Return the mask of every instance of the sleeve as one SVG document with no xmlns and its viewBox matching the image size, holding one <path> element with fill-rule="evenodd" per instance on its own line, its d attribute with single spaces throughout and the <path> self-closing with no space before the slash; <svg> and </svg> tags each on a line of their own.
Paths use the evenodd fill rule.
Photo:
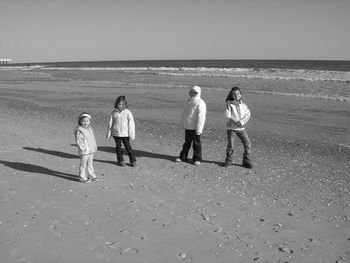
<svg viewBox="0 0 350 263">
<path fill-rule="evenodd" d="M 107 129 L 106 138 L 107 139 L 109 139 L 111 136 L 111 130 L 113 123 L 113 116 L 111 113 L 109 120 Z"/>
<path fill-rule="evenodd" d="M 77 130 L 75 133 L 75 135 L 76 143 L 78 147 L 81 151 L 85 151 L 86 150 L 84 140 L 85 139 L 83 134 L 79 131 Z"/>
<path fill-rule="evenodd" d="M 135 138 L 135 124 L 133 116 L 131 112 L 129 110 L 128 119 L 128 134 L 131 140 L 134 140 Z"/>
<path fill-rule="evenodd" d="M 198 121 L 196 129 L 196 133 L 198 134 L 202 134 L 202 133 L 206 119 L 206 105 L 204 101 L 201 101 L 203 102 L 199 104 L 198 111 Z"/>
<path fill-rule="evenodd" d="M 251 113 L 248 107 L 246 105 L 245 113 L 244 111 L 244 115 L 241 119 L 240 122 L 242 125 L 243 126 L 249 121 L 251 114 Z"/>
<path fill-rule="evenodd" d="M 225 110 L 225 117 L 231 120 L 235 123 L 238 121 L 239 121 L 239 120 L 232 110 L 232 109 L 229 103 L 227 103 Z"/>
</svg>

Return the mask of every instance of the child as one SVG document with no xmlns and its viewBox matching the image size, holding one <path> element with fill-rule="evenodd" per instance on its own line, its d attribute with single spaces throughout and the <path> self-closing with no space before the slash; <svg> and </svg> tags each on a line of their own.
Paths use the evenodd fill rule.
<svg viewBox="0 0 350 263">
<path fill-rule="evenodd" d="M 116 145 L 116 153 L 119 166 L 125 166 L 122 151 L 122 142 L 129 156 L 130 162 L 132 167 L 136 167 L 136 159 L 132 148 L 130 144 L 130 138 L 131 140 L 135 139 L 135 125 L 132 113 L 127 109 L 127 102 L 125 96 L 119 96 L 115 102 L 114 109 L 111 114 L 109 120 L 108 128 L 106 138 L 109 139 L 112 135 Z"/>
<path fill-rule="evenodd" d="M 79 182 L 88 182 L 99 180 L 95 174 L 93 167 L 93 154 L 97 151 L 97 147 L 92 127 L 90 125 L 91 117 L 88 113 L 84 112 L 79 116 L 78 121 L 78 125 L 75 130 L 75 135 L 76 143 L 78 147 L 78 153 L 80 158 L 79 175 Z"/>
<path fill-rule="evenodd" d="M 233 148 L 235 136 L 236 135 L 239 137 L 244 146 L 243 163 L 242 165 L 247 168 L 253 168 L 250 159 L 251 147 L 251 143 L 247 133 L 244 126 L 249 121 L 250 117 L 250 111 L 246 104 L 243 103 L 241 99 L 242 96 L 239 87 L 233 87 L 229 93 L 226 99 L 226 104 L 225 115 L 227 119 L 228 117 L 226 128 L 227 126 L 227 142 L 228 140 L 226 155 L 226 159 L 224 165 L 226 167 L 233 164 Z"/>
<path fill-rule="evenodd" d="M 196 165 L 200 165 L 200 161 L 202 161 L 202 149 L 200 137 L 202 133 L 204 126 L 206 118 L 206 106 L 205 102 L 201 98 L 201 89 L 199 86 L 195 86 L 190 89 L 189 94 L 190 98 L 184 103 L 182 118 L 182 124 L 185 131 L 185 142 L 182 150 L 179 157 L 175 160 L 176 162 L 187 161 L 188 154 L 191 147 L 193 141 L 193 163 Z"/>
</svg>

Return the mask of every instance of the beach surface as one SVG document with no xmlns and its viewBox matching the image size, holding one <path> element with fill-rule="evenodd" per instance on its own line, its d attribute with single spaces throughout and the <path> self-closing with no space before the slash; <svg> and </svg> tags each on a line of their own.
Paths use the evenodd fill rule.
<svg viewBox="0 0 350 263">
<path fill-rule="evenodd" d="M 253 144 L 253 170 L 241 167 L 243 149 L 238 139 L 235 144 L 235 165 L 225 168 L 220 165 L 225 160 L 226 139 L 223 115 L 223 102 L 228 90 L 217 90 L 203 87 L 203 95 L 208 107 L 207 122 L 202 138 L 204 160 L 200 166 L 174 162 L 182 147 L 184 133 L 179 124 L 182 101 L 187 98 L 188 87 L 178 90 L 167 87 L 160 88 L 150 85 L 141 87 L 113 86 L 64 80 L 53 80 L 42 74 L 30 74 L 13 71 L 2 71 L 0 77 L 0 254 L 1 262 L 128 262 L 132 263 L 181 262 L 266 262 L 277 263 L 350 262 L 350 190 L 349 103 L 244 92 L 244 98 L 254 114 L 247 128 Z M 116 165 L 114 141 L 105 139 L 108 116 L 113 109 L 114 99 L 120 95 L 126 95 L 136 122 L 136 138 L 132 143 L 137 159 L 137 167 L 120 167 Z M 94 158 L 94 167 L 99 181 L 86 184 L 77 182 L 79 160 L 74 142 L 73 131 L 77 124 L 77 118 L 82 111 L 90 111 L 99 151 Z M 257 85 L 256 80 L 240 80 L 246 87 Z M 280 85 L 298 85 L 297 81 L 279 81 Z"/>
</svg>

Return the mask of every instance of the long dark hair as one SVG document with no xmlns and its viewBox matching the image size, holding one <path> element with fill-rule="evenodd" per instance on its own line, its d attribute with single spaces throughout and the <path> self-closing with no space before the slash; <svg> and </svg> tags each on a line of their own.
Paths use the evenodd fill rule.
<svg viewBox="0 0 350 263">
<path fill-rule="evenodd" d="M 242 95 L 242 93 L 239 87 L 236 86 L 232 88 L 228 94 L 226 98 L 226 102 L 229 101 L 233 101 L 234 99 L 233 94 L 235 91 L 239 91 Z"/>
<path fill-rule="evenodd" d="M 114 108 L 117 109 L 118 105 L 120 102 L 124 102 L 124 109 L 127 108 L 127 102 L 126 97 L 122 95 L 122 96 L 117 97 L 117 99 L 116 99 L 114 104 Z"/>
</svg>

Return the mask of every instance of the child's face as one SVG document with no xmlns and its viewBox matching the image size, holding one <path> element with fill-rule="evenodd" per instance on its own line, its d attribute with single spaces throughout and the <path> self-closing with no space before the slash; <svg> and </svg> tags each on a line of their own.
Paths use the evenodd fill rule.
<svg viewBox="0 0 350 263">
<path fill-rule="evenodd" d="M 122 101 L 118 103 L 117 108 L 119 111 L 125 110 L 124 109 L 124 102 Z"/>
<path fill-rule="evenodd" d="M 86 117 L 84 117 L 81 121 L 81 123 L 82 127 L 87 128 L 90 124 L 90 118 Z"/>
<path fill-rule="evenodd" d="M 195 97 L 197 94 L 197 92 L 193 90 L 190 90 L 189 93 L 190 98 L 191 97 Z"/>
<path fill-rule="evenodd" d="M 241 94 L 239 90 L 235 90 L 235 92 L 234 90 L 232 94 L 234 99 L 235 100 L 240 100 L 241 98 Z"/>
</svg>

